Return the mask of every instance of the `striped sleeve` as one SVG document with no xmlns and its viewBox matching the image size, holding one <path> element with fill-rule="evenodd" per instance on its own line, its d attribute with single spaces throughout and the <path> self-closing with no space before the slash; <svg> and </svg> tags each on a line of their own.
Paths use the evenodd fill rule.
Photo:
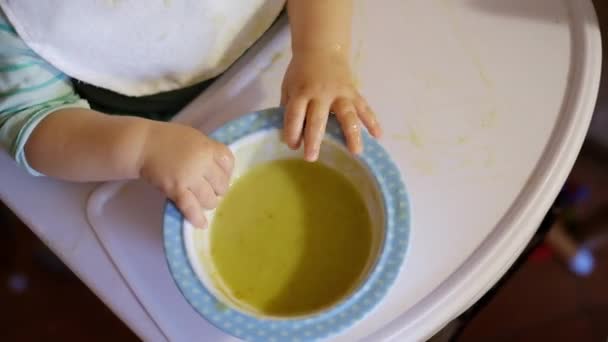
<svg viewBox="0 0 608 342">
<path fill-rule="evenodd" d="M 35 127 L 49 114 L 59 109 L 72 107 L 89 108 L 88 103 L 76 94 L 69 78 L 36 55 L 19 37 L 4 15 L 0 11 L 0 144 L 14 159 L 18 164 L 26 169 L 30 174 L 38 176 L 41 174 L 29 166 L 24 154 L 24 146 Z"/>
</svg>

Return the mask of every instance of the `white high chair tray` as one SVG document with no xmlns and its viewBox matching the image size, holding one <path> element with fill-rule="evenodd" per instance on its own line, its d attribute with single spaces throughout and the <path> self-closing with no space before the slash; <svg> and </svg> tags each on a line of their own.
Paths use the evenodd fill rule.
<svg viewBox="0 0 608 342">
<path fill-rule="evenodd" d="M 356 1 L 353 64 L 362 89 L 383 125 L 386 134 L 381 141 L 402 171 L 412 205 L 411 239 L 408 255 L 395 286 L 371 315 L 334 340 L 419 340 L 427 338 L 475 302 L 502 276 L 526 245 L 566 179 L 586 134 L 595 102 L 600 74 L 601 42 L 591 1 L 569 0 L 504 1 L 498 0 L 385 0 L 380 2 Z M 137 298 L 169 341 L 229 341 L 234 339 L 211 326 L 189 306 L 171 279 L 163 254 L 161 235 L 163 196 L 142 182 L 103 184 L 89 199 L 88 216 L 97 236 Z M 176 118 L 208 132 L 240 114 L 277 105 L 283 73 L 290 58 L 288 30 L 283 20 L 227 73 Z"/>
</svg>

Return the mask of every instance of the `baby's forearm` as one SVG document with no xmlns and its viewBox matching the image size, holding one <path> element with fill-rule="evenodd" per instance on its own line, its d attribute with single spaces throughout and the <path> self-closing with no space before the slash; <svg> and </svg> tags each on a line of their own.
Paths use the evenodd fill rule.
<svg viewBox="0 0 608 342">
<path fill-rule="evenodd" d="M 141 157 L 151 121 L 133 117 L 107 115 L 91 110 L 74 108 L 58 110 L 47 117 L 35 128 L 24 148 L 29 165 L 39 172 L 52 177 L 72 181 L 101 181 L 125 179 L 131 179 L 139 177 Z"/>
<path fill-rule="evenodd" d="M 292 48 L 294 57 L 302 54 L 315 53 L 331 53 L 346 54 L 350 53 L 352 25 L 352 0 L 288 0 L 288 12 L 292 34 Z"/>
</svg>

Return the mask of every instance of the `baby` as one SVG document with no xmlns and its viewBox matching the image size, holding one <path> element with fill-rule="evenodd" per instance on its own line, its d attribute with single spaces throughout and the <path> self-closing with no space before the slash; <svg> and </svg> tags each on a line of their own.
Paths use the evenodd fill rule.
<svg viewBox="0 0 608 342">
<path fill-rule="evenodd" d="M 119 103 L 111 98 L 134 101 L 198 90 L 232 64 L 272 23 L 284 6 L 284 1 L 270 0 L 213 1 L 209 0 L 84 0 L 39 1 L 35 0 L 0 0 L 3 14 L 0 18 L 0 137 L 3 146 L 19 164 L 34 175 L 44 175 L 70 181 L 104 181 L 142 178 L 165 193 L 195 226 L 204 227 L 206 222 L 202 209 L 212 209 L 227 191 L 234 161 L 229 149 L 193 128 L 175 123 L 151 120 L 154 110 L 136 115 L 112 115 L 99 100 L 96 106 L 89 94 L 105 94 L 108 103 Z M 349 150 L 356 154 L 362 150 L 360 131 L 365 127 L 374 137 L 380 137 L 381 130 L 370 108 L 356 88 L 350 65 L 352 0 L 288 0 L 286 5 L 292 36 L 292 58 L 285 74 L 281 92 L 281 105 L 285 107 L 283 140 L 290 148 L 297 149 L 303 144 L 306 161 L 317 160 L 328 117 L 332 112 L 341 124 Z M 123 113 L 129 112 L 127 107 L 116 109 Z M 160 27 L 178 34 L 161 32 Z M 252 21 L 257 23 L 257 30 L 251 27 Z"/>
</svg>

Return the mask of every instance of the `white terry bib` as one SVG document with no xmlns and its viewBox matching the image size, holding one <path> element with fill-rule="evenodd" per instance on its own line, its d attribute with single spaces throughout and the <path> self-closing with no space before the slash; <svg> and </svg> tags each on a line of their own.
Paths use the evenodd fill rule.
<svg viewBox="0 0 608 342">
<path fill-rule="evenodd" d="M 64 73 L 78 80 L 128 96 L 143 96 L 182 88 L 215 77 L 228 67 L 267 30 L 283 8 L 285 0 L 43 0 L 0 0 L 0 5 L 22 39 L 39 55 Z"/>
</svg>

